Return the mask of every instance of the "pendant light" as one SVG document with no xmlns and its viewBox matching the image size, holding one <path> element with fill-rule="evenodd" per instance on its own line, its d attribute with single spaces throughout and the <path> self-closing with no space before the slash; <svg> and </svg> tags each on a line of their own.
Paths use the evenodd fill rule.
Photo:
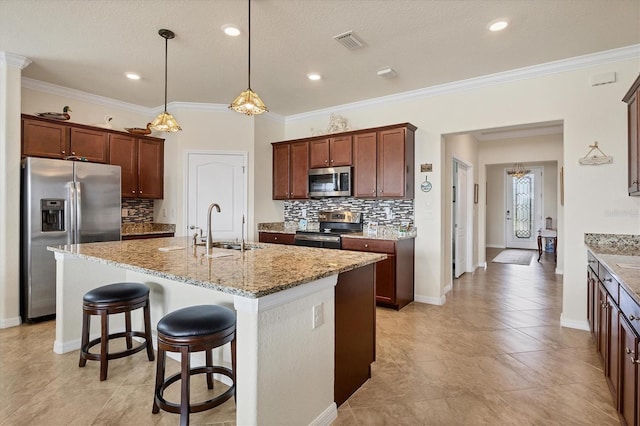
<svg viewBox="0 0 640 426">
<path fill-rule="evenodd" d="M 258 94 L 252 91 L 250 84 L 250 73 L 251 51 L 251 35 L 250 31 L 251 13 L 251 1 L 249 0 L 248 15 L 248 88 L 239 95 L 229 106 L 229 108 L 241 113 L 248 115 L 254 115 L 261 114 L 269 110 L 268 109 L 260 98 Z"/>
<path fill-rule="evenodd" d="M 523 163 L 514 163 L 513 167 L 509 170 L 507 172 L 508 175 L 518 178 L 522 178 L 523 177 L 531 172 L 531 170 L 525 169 L 522 164 Z"/>
<path fill-rule="evenodd" d="M 168 46 L 168 39 L 172 39 L 176 36 L 171 30 L 165 29 L 159 29 L 158 34 L 165 39 L 165 73 L 164 96 L 164 112 L 158 115 L 149 126 L 153 130 L 165 132 L 176 132 L 182 130 L 177 122 L 172 115 L 167 112 L 167 68 Z"/>
</svg>

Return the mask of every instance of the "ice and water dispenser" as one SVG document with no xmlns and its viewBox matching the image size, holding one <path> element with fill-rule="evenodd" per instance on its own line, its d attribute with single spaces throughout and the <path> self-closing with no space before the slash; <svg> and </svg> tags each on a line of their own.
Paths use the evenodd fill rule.
<svg viewBox="0 0 640 426">
<path fill-rule="evenodd" d="M 65 199 L 41 199 L 41 214 L 42 232 L 48 232 L 65 231 L 64 224 L 64 211 Z"/>
</svg>

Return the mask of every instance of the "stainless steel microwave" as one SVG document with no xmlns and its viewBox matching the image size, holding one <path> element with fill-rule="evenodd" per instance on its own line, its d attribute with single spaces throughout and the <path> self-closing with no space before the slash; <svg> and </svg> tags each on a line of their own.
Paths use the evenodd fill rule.
<svg viewBox="0 0 640 426">
<path fill-rule="evenodd" d="M 309 197 L 323 197 L 348 196 L 352 196 L 352 188 L 351 167 L 347 166 L 343 167 L 326 168 L 314 169 L 310 169 L 308 173 L 308 181 Z"/>
</svg>

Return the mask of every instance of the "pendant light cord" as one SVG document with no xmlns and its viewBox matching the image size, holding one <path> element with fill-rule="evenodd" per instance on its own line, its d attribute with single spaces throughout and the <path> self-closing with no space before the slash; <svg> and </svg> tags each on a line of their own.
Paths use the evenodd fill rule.
<svg viewBox="0 0 640 426">
<path fill-rule="evenodd" d="M 248 0 L 248 88 L 250 89 L 250 81 L 251 61 L 251 32 L 250 34 L 251 28 L 251 0 Z"/>
<path fill-rule="evenodd" d="M 167 72 L 168 66 L 168 38 L 165 37 L 165 70 L 164 101 L 164 112 L 167 113 L 167 88 L 168 70 Z"/>
</svg>

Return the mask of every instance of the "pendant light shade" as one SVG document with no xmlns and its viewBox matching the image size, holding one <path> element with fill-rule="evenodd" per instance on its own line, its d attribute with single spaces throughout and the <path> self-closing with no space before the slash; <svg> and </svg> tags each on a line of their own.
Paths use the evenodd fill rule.
<svg viewBox="0 0 640 426">
<path fill-rule="evenodd" d="M 152 122 L 149 127 L 154 130 L 164 132 L 176 132 L 182 130 L 181 128 L 173 116 L 167 112 L 167 71 L 168 43 L 168 39 L 172 39 L 176 36 L 171 30 L 165 29 L 159 29 L 158 34 L 165 39 L 165 69 L 164 102 L 164 112 L 158 115 Z"/>
<path fill-rule="evenodd" d="M 239 95 L 229 106 L 229 108 L 241 113 L 248 115 L 256 115 L 264 113 L 268 110 L 264 103 L 260 98 L 258 94 L 251 89 L 250 80 L 250 74 L 251 66 L 250 68 L 251 56 L 251 33 L 250 29 L 251 17 L 251 2 L 248 0 L 248 11 L 248 88 Z"/>
<path fill-rule="evenodd" d="M 525 169 L 522 163 L 514 163 L 513 167 L 509 170 L 507 172 L 508 175 L 518 178 L 522 178 L 523 177 L 531 172 L 531 170 Z"/>
</svg>

